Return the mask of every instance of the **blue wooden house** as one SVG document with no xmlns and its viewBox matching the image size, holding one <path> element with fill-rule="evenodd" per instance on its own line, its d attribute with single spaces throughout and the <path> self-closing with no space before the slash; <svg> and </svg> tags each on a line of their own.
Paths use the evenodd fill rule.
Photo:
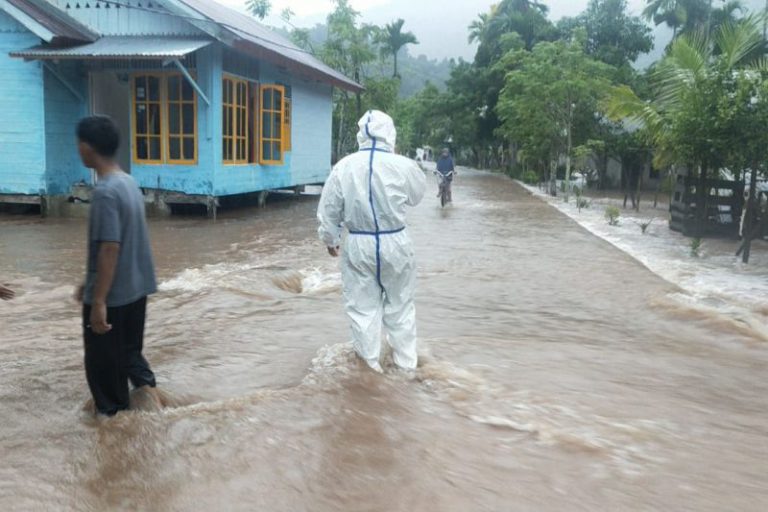
<svg viewBox="0 0 768 512">
<path fill-rule="evenodd" d="M 0 202 L 46 202 L 71 195 L 72 186 L 91 183 L 91 173 L 80 165 L 74 141 L 74 127 L 79 118 L 90 113 L 109 115 L 117 122 L 124 137 L 119 162 L 149 193 L 170 203 L 199 202 L 215 208 L 219 198 L 323 183 L 331 170 L 332 92 L 334 87 L 358 92 L 362 87 L 251 18 L 209 0 L 0 0 Z"/>
</svg>

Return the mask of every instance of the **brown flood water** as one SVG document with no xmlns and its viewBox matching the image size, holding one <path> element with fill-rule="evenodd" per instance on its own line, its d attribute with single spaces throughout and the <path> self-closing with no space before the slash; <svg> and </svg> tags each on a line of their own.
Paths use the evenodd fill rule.
<svg viewBox="0 0 768 512">
<path fill-rule="evenodd" d="M 380 377 L 363 370 L 351 354 L 340 299 L 339 271 L 315 237 L 316 196 L 275 202 L 267 209 L 229 211 L 216 224 L 198 217 L 151 221 L 151 230 L 163 290 L 151 300 L 146 353 L 172 406 L 158 412 L 136 411 L 98 422 L 82 410 L 89 395 L 83 374 L 78 309 L 69 297 L 83 270 L 85 223 L 11 216 L 0 219 L 0 278 L 20 290 L 17 300 L 0 305 L 0 510 L 155 511 L 534 511 L 615 510 L 765 511 L 768 505 L 768 346 L 747 333 L 673 305 L 674 287 L 502 177 L 464 171 L 454 189 L 455 206 L 441 212 L 432 194 L 410 216 L 420 270 L 418 309 L 424 363 L 413 382 L 392 372 Z"/>
</svg>

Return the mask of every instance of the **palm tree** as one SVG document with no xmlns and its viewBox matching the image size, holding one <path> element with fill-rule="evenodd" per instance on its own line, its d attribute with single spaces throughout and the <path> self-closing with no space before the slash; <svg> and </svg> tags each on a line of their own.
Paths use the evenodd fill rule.
<svg viewBox="0 0 768 512">
<path fill-rule="evenodd" d="M 691 33 L 703 26 L 709 25 L 711 21 L 713 10 L 712 6 L 713 0 L 646 0 L 646 7 L 643 12 L 644 17 L 658 25 L 663 23 L 673 29 L 673 39 L 683 33 Z"/>
<path fill-rule="evenodd" d="M 246 0 L 246 8 L 252 15 L 257 17 L 262 20 L 270 13 L 272 6 L 270 0 Z"/>
<path fill-rule="evenodd" d="M 419 44 L 415 35 L 411 32 L 402 32 L 405 20 L 399 18 L 397 21 L 387 24 L 382 32 L 380 36 L 381 51 L 383 55 L 392 55 L 394 59 L 394 70 L 393 77 L 399 77 L 398 68 L 398 55 L 401 49 L 407 45 L 412 44 Z"/>
<path fill-rule="evenodd" d="M 621 85 L 614 88 L 605 106 L 609 119 L 642 125 L 661 154 L 656 156 L 662 165 L 675 163 L 675 148 L 669 132 L 675 121 L 675 115 L 687 107 L 685 103 L 697 86 L 717 72 L 716 67 L 721 65 L 720 72 L 726 74 L 741 70 L 762 71 L 768 64 L 765 60 L 755 57 L 755 50 L 762 46 L 761 18 L 749 17 L 736 24 L 729 22 L 720 26 L 713 39 L 702 33 L 682 36 L 672 43 L 669 53 L 658 65 L 652 76 L 655 92 L 650 102 L 639 98 L 629 86 Z"/>
<path fill-rule="evenodd" d="M 485 38 L 492 46 L 498 42 L 503 35 L 512 32 L 517 32 L 524 41 L 526 49 L 531 50 L 535 44 L 541 40 L 548 24 L 547 16 L 549 9 L 546 5 L 540 2 L 531 0 L 504 0 L 494 8 L 486 23 Z"/>
<path fill-rule="evenodd" d="M 673 31 L 673 39 L 676 37 L 678 28 L 682 24 L 681 15 L 678 4 L 678 0 L 647 0 L 647 5 L 643 12 L 643 16 L 649 21 L 653 21 L 657 26 L 665 22 Z"/>
<path fill-rule="evenodd" d="M 700 221 L 706 214 L 706 182 L 708 170 L 718 170 L 722 163 L 714 159 L 729 150 L 721 145 L 722 134 L 716 130 L 724 114 L 714 107 L 718 96 L 727 97 L 726 85 L 738 76 L 764 76 L 768 69 L 768 63 L 759 50 L 763 44 L 761 18 L 752 16 L 736 22 L 727 22 L 718 27 L 715 34 L 701 32 L 683 35 L 672 43 L 668 54 L 658 65 L 652 76 L 654 92 L 650 101 L 641 100 L 628 86 L 615 86 L 604 107 L 609 118 L 642 128 L 655 150 L 656 166 L 684 165 L 691 170 L 700 169 L 698 190 L 701 194 L 696 201 L 705 206 L 696 209 Z"/>
<path fill-rule="evenodd" d="M 481 13 L 476 20 L 475 20 L 468 26 L 469 32 L 468 42 L 470 43 L 478 42 L 482 41 L 483 37 L 487 31 L 489 19 L 490 19 L 491 15 L 490 13 Z"/>
<path fill-rule="evenodd" d="M 539 14 L 545 15 L 549 13 L 549 8 L 545 3 L 534 0 L 511 0 L 507 3 L 507 7 L 518 12 L 524 13 L 530 10 L 538 11 Z"/>
<path fill-rule="evenodd" d="M 738 20 L 739 16 L 744 14 L 747 10 L 742 1 L 738 0 L 730 0 L 720 7 L 711 11 L 710 20 L 710 32 L 716 33 L 719 28 L 727 23 L 734 23 Z"/>
</svg>

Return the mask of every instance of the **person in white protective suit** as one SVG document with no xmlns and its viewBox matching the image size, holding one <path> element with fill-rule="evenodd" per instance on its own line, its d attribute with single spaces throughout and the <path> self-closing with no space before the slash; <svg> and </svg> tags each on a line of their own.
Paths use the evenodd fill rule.
<svg viewBox="0 0 768 512">
<path fill-rule="evenodd" d="M 344 158 L 335 166 L 324 187 L 318 210 L 319 235 L 333 257 L 342 256 L 342 279 L 346 313 L 350 318 L 355 352 L 374 370 L 381 371 L 380 361 L 382 326 L 386 329 L 395 364 L 402 369 L 411 370 L 417 367 L 417 336 L 414 297 L 416 276 L 413 248 L 406 226 L 406 207 L 418 205 L 425 193 L 426 181 L 424 173 L 415 161 L 395 154 L 396 131 L 392 118 L 380 111 L 370 111 L 360 120 L 358 138 L 360 151 Z M 348 231 L 342 252 L 340 248 L 344 228 Z"/>
</svg>

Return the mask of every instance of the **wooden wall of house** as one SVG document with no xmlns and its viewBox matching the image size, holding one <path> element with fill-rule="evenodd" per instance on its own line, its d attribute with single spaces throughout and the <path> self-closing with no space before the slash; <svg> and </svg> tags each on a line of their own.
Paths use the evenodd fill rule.
<svg viewBox="0 0 768 512">
<path fill-rule="evenodd" d="M 272 66 L 262 63 L 257 66 L 249 66 L 246 78 L 257 79 L 262 84 L 281 84 L 290 87 L 292 99 L 292 151 L 286 153 L 283 165 L 265 166 L 255 164 L 237 165 L 225 165 L 223 161 L 222 138 L 222 81 L 224 74 L 224 48 L 219 45 L 212 45 L 197 53 L 195 73 L 199 84 L 211 102 L 210 107 L 198 97 L 198 165 L 145 165 L 133 163 L 131 171 L 142 187 L 163 189 L 193 195 L 227 196 L 324 182 L 330 172 L 332 127 L 332 91 L 330 86 L 298 79 Z"/>
<path fill-rule="evenodd" d="M 325 182 L 331 167 L 332 131 L 332 90 L 331 86 L 301 80 L 286 72 L 266 63 L 261 63 L 259 71 L 259 83 L 264 84 L 279 84 L 290 87 L 292 108 L 292 151 L 286 152 L 283 165 L 223 165 L 221 144 L 216 145 L 214 193 L 218 196 L 232 195 Z M 221 80 L 217 80 L 217 102 L 221 105 Z M 221 114 L 216 122 L 216 133 L 221 135 Z"/>
<path fill-rule="evenodd" d="M 44 121 L 43 78 L 42 66 L 38 63 L 29 63 L 9 57 L 9 52 L 27 48 L 40 43 L 39 39 L 5 13 L 0 10 L 0 120 L 0 194 L 22 194 L 37 195 L 46 193 L 45 175 L 46 167 Z"/>
<path fill-rule="evenodd" d="M 332 123 L 333 107 L 331 86 L 314 82 L 309 82 L 294 79 L 292 88 L 293 94 L 293 131 L 292 165 L 291 172 L 293 181 L 297 184 L 305 184 L 324 183 L 330 173 L 332 156 L 332 138 L 333 130 Z"/>
<path fill-rule="evenodd" d="M 196 81 L 211 102 L 209 107 L 198 94 L 197 102 L 198 118 L 198 157 L 196 165 L 155 165 L 132 163 L 131 173 L 142 187 L 172 191 L 193 195 L 209 195 L 213 194 L 214 160 L 216 152 L 221 152 L 221 136 L 220 119 L 218 133 L 215 127 L 216 120 L 221 118 L 221 99 L 214 101 L 217 89 L 222 89 L 212 78 L 216 75 L 220 75 L 220 49 L 213 45 L 199 51 L 196 55 L 196 68 L 189 70 L 196 75 Z M 169 66 L 167 71 L 176 72 L 176 68 Z"/>
<path fill-rule="evenodd" d="M 47 195 L 70 195 L 72 185 L 82 181 L 90 184 L 91 172 L 82 166 L 77 149 L 75 131 L 77 122 L 88 113 L 87 95 L 88 89 L 85 72 L 77 64 L 69 62 L 54 67 L 57 73 L 81 94 L 77 97 L 47 68 L 44 73 L 45 136 L 46 140 L 46 171 Z"/>
</svg>

